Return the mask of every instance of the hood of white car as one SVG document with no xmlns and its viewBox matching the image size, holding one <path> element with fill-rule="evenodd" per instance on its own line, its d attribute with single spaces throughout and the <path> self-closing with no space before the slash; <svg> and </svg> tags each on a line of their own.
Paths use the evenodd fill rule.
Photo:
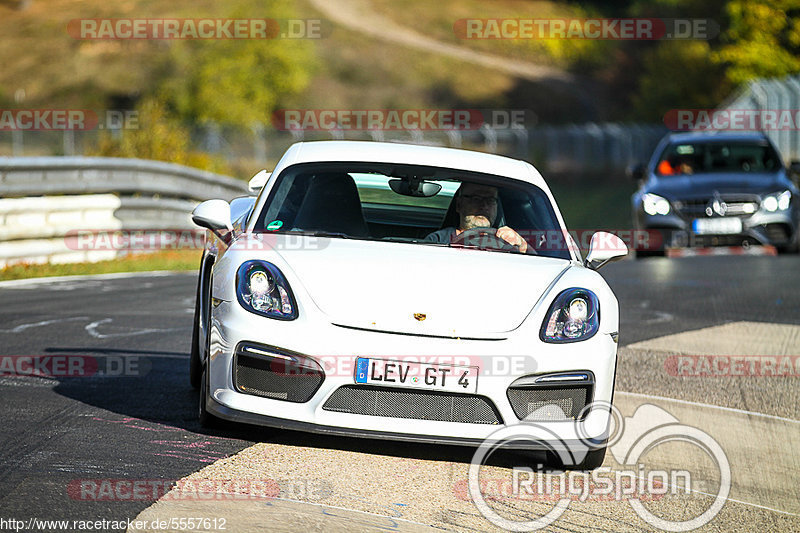
<svg viewBox="0 0 800 533">
<path fill-rule="evenodd" d="M 548 287 L 570 264 L 565 260 L 486 251 L 415 244 L 316 238 L 318 249 L 276 247 L 291 272 L 292 284 L 299 282 L 319 309 L 335 324 L 372 330 L 464 338 L 494 338 L 519 326 Z"/>
</svg>

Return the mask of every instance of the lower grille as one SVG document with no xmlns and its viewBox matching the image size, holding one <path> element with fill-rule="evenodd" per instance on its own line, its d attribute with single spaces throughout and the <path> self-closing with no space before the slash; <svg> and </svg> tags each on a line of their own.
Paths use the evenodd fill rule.
<svg viewBox="0 0 800 533">
<path fill-rule="evenodd" d="M 782 243 L 790 241 L 790 229 L 787 225 L 775 223 L 765 225 L 765 230 L 770 241 L 774 243 Z"/>
<path fill-rule="evenodd" d="M 347 385 L 339 388 L 330 396 L 323 406 L 324 410 L 354 414 L 412 419 L 496 425 L 503 422 L 492 401 L 480 396 L 428 391 L 420 391 L 391 388 Z"/>
<path fill-rule="evenodd" d="M 303 356 L 283 354 L 273 349 L 257 345 L 241 343 L 236 349 L 233 367 L 233 386 L 240 392 L 253 395 L 299 403 L 308 402 L 324 381 L 324 372 L 315 361 Z"/>
<path fill-rule="evenodd" d="M 743 246 L 746 240 L 750 244 L 759 244 L 755 239 L 740 235 L 693 235 L 690 244 L 693 247 L 733 247 Z"/>
<path fill-rule="evenodd" d="M 591 398 L 592 390 L 591 384 L 572 387 L 510 387 L 507 392 L 508 397 L 514 411 L 519 419 L 546 421 L 571 420 L 577 419 Z"/>
</svg>

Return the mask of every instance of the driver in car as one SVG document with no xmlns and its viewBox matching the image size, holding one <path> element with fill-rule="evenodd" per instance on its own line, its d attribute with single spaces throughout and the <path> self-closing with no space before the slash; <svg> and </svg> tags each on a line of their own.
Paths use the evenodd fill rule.
<svg viewBox="0 0 800 533">
<path fill-rule="evenodd" d="M 427 235 L 423 241 L 449 244 L 464 231 L 477 228 L 492 228 L 497 216 L 498 196 L 497 188 L 491 186 L 471 183 L 463 183 L 455 196 L 455 209 L 459 216 L 459 227 L 447 227 Z M 496 229 L 495 235 L 500 239 L 513 246 L 517 246 L 520 252 L 526 253 L 528 249 L 528 244 L 516 231 L 506 225 Z"/>
</svg>

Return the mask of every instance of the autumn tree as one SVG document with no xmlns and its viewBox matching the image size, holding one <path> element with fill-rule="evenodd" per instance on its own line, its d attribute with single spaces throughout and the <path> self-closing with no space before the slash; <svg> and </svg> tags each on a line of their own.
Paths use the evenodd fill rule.
<svg viewBox="0 0 800 533">
<path fill-rule="evenodd" d="M 734 84 L 739 84 L 754 78 L 765 77 L 777 77 L 800 72 L 800 3 L 796 0 L 730 0 L 726 7 L 726 13 L 729 19 L 729 26 L 723 37 L 726 42 L 712 57 L 714 61 L 724 65 L 727 79 Z"/>
<path fill-rule="evenodd" d="M 172 48 L 171 73 L 162 85 L 158 95 L 185 121 L 201 123 L 214 123 L 248 127 L 257 122 L 266 122 L 284 99 L 301 92 L 309 82 L 314 61 L 312 41 L 305 39 L 283 39 L 279 33 L 272 38 L 198 40 L 175 43 Z M 285 0 L 270 2 L 268 15 L 274 20 L 285 20 L 293 17 L 292 3 Z M 252 13 L 239 13 L 231 18 L 252 18 Z"/>
</svg>

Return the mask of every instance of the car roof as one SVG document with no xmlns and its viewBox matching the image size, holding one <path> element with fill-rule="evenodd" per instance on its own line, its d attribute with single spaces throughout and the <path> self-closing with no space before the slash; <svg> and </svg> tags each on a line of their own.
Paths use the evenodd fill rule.
<svg viewBox="0 0 800 533">
<path fill-rule="evenodd" d="M 763 141 L 768 140 L 767 136 L 761 132 L 721 132 L 717 133 L 699 132 L 685 132 L 681 133 L 675 133 L 669 134 L 668 139 L 670 143 L 693 142 L 691 143 L 713 142 L 758 141 Z"/>
<path fill-rule="evenodd" d="M 321 162 L 364 162 L 410 164 L 448 168 L 497 175 L 525 181 L 546 189 L 546 184 L 537 170 L 527 162 L 497 155 L 467 150 L 442 147 L 385 142 L 363 141 L 315 141 L 296 143 L 290 147 L 278 165 L 281 169 L 293 164 Z"/>
</svg>

